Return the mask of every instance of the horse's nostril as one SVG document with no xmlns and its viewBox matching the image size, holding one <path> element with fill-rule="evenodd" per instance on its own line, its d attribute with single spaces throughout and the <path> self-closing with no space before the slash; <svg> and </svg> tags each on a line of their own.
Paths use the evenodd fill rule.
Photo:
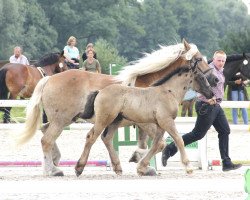
<svg viewBox="0 0 250 200">
<path fill-rule="evenodd" d="M 217 78 L 215 78 L 215 83 L 218 83 L 219 81 L 219 79 Z"/>
</svg>

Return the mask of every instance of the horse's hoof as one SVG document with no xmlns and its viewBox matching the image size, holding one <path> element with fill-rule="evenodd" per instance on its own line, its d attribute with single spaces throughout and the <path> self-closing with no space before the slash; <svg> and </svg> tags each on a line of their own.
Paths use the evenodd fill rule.
<svg viewBox="0 0 250 200">
<path fill-rule="evenodd" d="M 64 176 L 64 174 L 61 170 L 61 172 L 56 172 L 58 173 L 53 174 L 53 176 Z"/>
<path fill-rule="evenodd" d="M 131 162 L 138 163 L 141 157 L 140 156 L 137 152 L 134 152 L 129 160 L 129 162 Z"/>
<path fill-rule="evenodd" d="M 122 174 L 122 170 L 119 170 L 114 172 L 119 176 L 123 175 Z"/>
<path fill-rule="evenodd" d="M 144 175 L 145 176 L 156 176 L 157 174 L 157 173 L 155 169 L 155 168 L 149 166 L 148 168 L 147 166 L 147 169 Z"/>
<path fill-rule="evenodd" d="M 186 170 L 187 174 L 192 174 L 193 173 L 193 169 L 188 169 Z"/>
</svg>

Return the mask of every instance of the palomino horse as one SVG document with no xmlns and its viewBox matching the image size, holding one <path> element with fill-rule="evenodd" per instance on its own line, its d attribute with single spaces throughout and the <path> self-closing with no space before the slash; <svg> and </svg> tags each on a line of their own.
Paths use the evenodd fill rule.
<svg viewBox="0 0 250 200">
<path fill-rule="evenodd" d="M 62 53 L 50 53 L 45 55 L 41 58 L 34 65 L 26 66 L 28 65 L 9 63 L 4 65 L 0 70 L 0 99 L 15 99 L 19 96 L 22 98 L 30 98 L 36 85 L 41 78 L 45 76 L 48 76 L 67 70 L 67 66 L 64 62 L 65 58 L 62 51 Z M 10 112 L 11 108 L 4 108 L 4 123 L 10 122 Z"/>
<path fill-rule="evenodd" d="M 39 106 L 42 105 L 48 118 L 49 123 L 45 124 L 42 128 L 44 135 L 41 142 L 44 154 L 44 175 L 59 176 L 64 174 L 57 166 L 60 159 L 60 152 L 55 141 L 60 135 L 64 127 L 70 124 L 75 120 L 77 115 L 84 110 L 88 95 L 92 92 L 103 88 L 112 84 L 121 83 L 122 78 L 127 83 L 135 83 L 136 86 L 147 87 L 155 81 L 167 75 L 175 69 L 185 65 L 190 65 L 196 63 L 199 59 L 199 63 L 198 67 L 200 71 L 206 74 L 212 84 L 216 84 L 217 79 L 211 72 L 209 67 L 195 45 L 191 45 L 184 41 L 183 43 L 175 45 L 163 47 L 159 50 L 147 55 L 143 58 L 133 65 L 127 67 L 121 72 L 121 76 L 115 77 L 102 74 L 90 73 L 85 71 L 72 69 L 65 72 L 48 77 L 43 78 L 36 87 L 27 108 L 25 127 L 21 134 L 19 143 L 23 143 L 27 141 L 35 134 L 37 129 L 40 125 L 40 110 Z M 153 124 L 147 126 L 144 124 L 139 127 L 146 133 L 157 131 L 157 127 Z M 144 142 L 141 147 L 139 143 L 139 148 L 145 148 Z"/>
<path fill-rule="evenodd" d="M 161 141 L 166 130 L 171 135 L 180 151 L 181 156 L 181 160 L 185 167 L 187 173 L 191 173 L 192 169 L 184 148 L 184 143 L 181 136 L 178 135 L 174 120 L 177 117 L 179 102 L 180 104 L 188 88 L 192 88 L 198 92 L 206 96 L 208 99 L 213 97 L 213 93 L 211 88 L 204 75 L 196 69 L 199 61 L 197 60 L 194 65 L 181 68 L 178 68 L 171 73 L 154 84 L 153 87 L 142 88 L 119 85 L 111 85 L 99 91 L 93 93 L 89 95 L 84 112 L 79 116 L 84 119 L 89 119 L 93 117 L 95 122 L 93 128 L 88 132 L 84 150 L 75 168 L 77 177 L 81 174 L 86 164 L 92 146 L 103 130 L 102 138 L 108 150 L 113 168 L 117 174 L 121 174 L 122 171 L 119 159 L 114 148 L 113 149 L 112 141 L 114 132 L 110 133 L 108 130 L 110 125 L 118 128 L 123 119 L 138 123 L 155 123 L 159 129 L 163 130 L 163 131 L 155 133 L 152 146 L 146 155 L 139 161 L 137 169 L 138 175 L 145 175 L 150 160 L 155 154 L 161 145 Z"/>
</svg>

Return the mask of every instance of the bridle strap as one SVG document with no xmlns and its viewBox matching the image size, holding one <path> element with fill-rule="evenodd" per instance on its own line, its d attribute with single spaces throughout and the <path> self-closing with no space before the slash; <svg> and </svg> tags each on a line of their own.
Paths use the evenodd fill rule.
<svg viewBox="0 0 250 200">
<path fill-rule="evenodd" d="M 45 72 L 41 67 L 37 67 L 37 69 L 40 73 L 42 76 L 42 78 L 46 76 L 47 76 Z"/>
</svg>

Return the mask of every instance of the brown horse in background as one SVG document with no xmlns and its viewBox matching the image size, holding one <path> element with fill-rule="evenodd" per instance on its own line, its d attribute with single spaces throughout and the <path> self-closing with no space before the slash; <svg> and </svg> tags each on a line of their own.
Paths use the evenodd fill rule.
<svg viewBox="0 0 250 200">
<path fill-rule="evenodd" d="M 45 111 L 49 122 L 42 127 L 44 135 L 41 141 L 44 155 L 44 174 L 48 176 L 60 176 L 64 173 L 57 167 L 61 156 L 57 145 L 56 140 L 60 135 L 64 128 L 74 122 L 80 113 L 84 111 L 88 96 L 91 92 L 102 89 L 109 85 L 121 83 L 122 81 L 126 84 L 134 85 L 142 87 L 147 87 L 157 80 L 169 74 L 177 68 L 194 65 L 198 63 L 197 70 L 205 74 L 209 81 L 210 85 L 216 85 L 218 79 L 212 73 L 207 63 L 195 45 L 191 45 L 184 40 L 184 42 L 176 45 L 162 47 L 151 54 L 147 54 L 141 59 L 132 65 L 125 67 L 123 71 L 119 75 L 115 77 L 108 75 L 87 72 L 85 71 L 72 69 L 65 72 L 48 77 L 43 78 L 36 87 L 28 105 L 27 109 L 25 126 L 20 136 L 19 143 L 21 144 L 27 142 L 36 132 L 40 125 L 41 115 L 40 117 L 41 105 Z M 139 145 L 140 148 L 146 148 L 143 138 L 147 135 L 145 134 L 158 131 L 155 124 L 139 124 L 141 131 L 139 135 L 144 135 L 139 137 Z M 116 129 L 109 129 L 109 131 L 115 131 Z M 140 144 L 142 140 L 143 144 Z"/>
<path fill-rule="evenodd" d="M 22 98 L 27 98 L 31 97 L 35 87 L 40 79 L 44 77 L 44 76 L 48 76 L 67 70 L 67 66 L 64 62 L 65 58 L 62 51 L 61 53 L 50 53 L 45 55 L 41 58 L 33 65 L 27 65 L 12 63 L 5 64 L 0 70 L 0 99 L 16 99 L 18 96 Z M 10 122 L 10 113 L 11 107 L 2 108 L 4 115 L 4 123 Z"/>
</svg>

